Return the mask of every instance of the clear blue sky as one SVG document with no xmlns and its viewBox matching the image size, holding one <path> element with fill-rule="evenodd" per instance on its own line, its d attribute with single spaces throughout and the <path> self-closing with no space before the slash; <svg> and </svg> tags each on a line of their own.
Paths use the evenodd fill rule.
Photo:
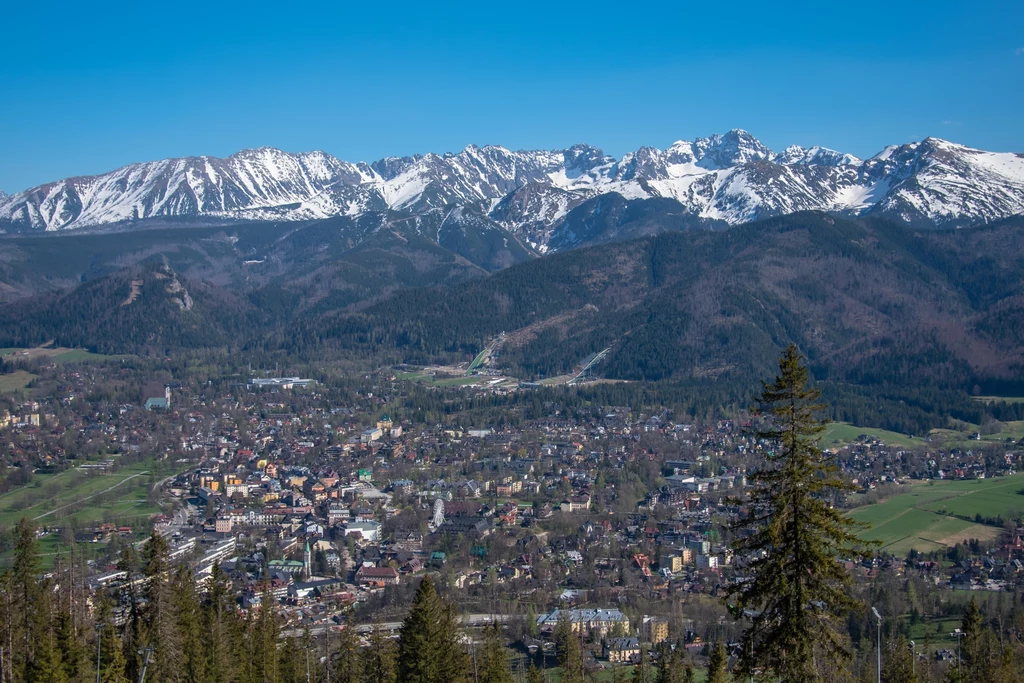
<svg viewBox="0 0 1024 683">
<path fill-rule="evenodd" d="M 242 148 L 269 145 L 292 151 L 322 149 L 350 161 L 430 151 L 458 151 L 468 144 L 500 144 L 513 148 L 554 148 L 587 141 L 616 156 L 643 145 L 659 146 L 741 126 L 777 150 L 789 144 L 820 144 L 867 157 L 886 145 L 933 135 L 988 149 L 1024 152 L 1024 2 L 978 0 L 807 2 L 590 2 L 414 3 L 337 0 L 319 7 L 309 2 L 207 2 L 10 3 L 4 10 L 0 58 L 0 188 L 10 192 L 66 176 L 100 173 L 134 161 L 199 154 L 228 155 Z"/>
</svg>

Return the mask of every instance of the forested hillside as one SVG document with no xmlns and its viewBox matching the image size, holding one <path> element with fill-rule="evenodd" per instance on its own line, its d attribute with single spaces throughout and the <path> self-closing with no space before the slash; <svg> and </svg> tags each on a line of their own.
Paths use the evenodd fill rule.
<svg viewBox="0 0 1024 683">
<path fill-rule="evenodd" d="M 785 345 L 796 342 L 844 419 L 862 423 L 882 418 L 888 427 L 909 432 L 939 425 L 946 415 L 978 419 L 980 409 L 969 394 L 1013 394 L 1024 391 L 1024 232 L 1017 221 L 960 231 L 919 231 L 878 219 L 848 220 L 821 213 L 803 213 L 716 231 L 673 232 L 532 259 L 484 277 L 482 269 L 408 232 L 379 232 L 355 247 L 331 246 L 332 227 L 325 222 L 290 233 L 251 273 L 216 272 L 215 248 L 257 256 L 271 241 L 263 233 L 212 234 L 196 246 L 88 282 L 66 294 L 23 300 L 0 310 L 3 323 L 0 345 L 29 345 L 51 340 L 110 353 L 231 346 L 259 356 L 287 354 L 306 359 L 357 358 L 367 365 L 468 361 L 498 334 L 506 332 L 498 363 L 507 372 L 527 380 L 566 373 L 594 352 L 611 349 L 596 371 L 601 377 L 707 388 L 733 396 L 747 395 Z M 150 298 L 170 296 L 161 286 L 144 285 L 137 303 L 125 305 L 133 280 L 159 277 L 159 268 L 183 267 L 190 277 L 177 276 L 194 301 L 190 308 Z M 487 252 L 489 240 L 460 233 L 463 250 Z M 201 243 L 206 254 L 186 263 Z"/>
</svg>

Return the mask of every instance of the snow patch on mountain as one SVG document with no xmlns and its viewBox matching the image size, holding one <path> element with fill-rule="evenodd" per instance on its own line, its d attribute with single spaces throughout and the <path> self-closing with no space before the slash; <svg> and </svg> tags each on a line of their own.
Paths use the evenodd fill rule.
<svg viewBox="0 0 1024 683">
<path fill-rule="evenodd" d="M 889 147 L 867 160 L 822 147 L 791 146 L 777 154 L 744 130 L 675 143 L 665 150 L 645 146 L 616 160 L 594 147 L 579 144 L 564 150 L 512 151 L 500 146 L 469 146 L 457 154 L 390 157 L 369 164 L 345 162 L 321 151 L 293 154 L 270 148 L 248 149 L 223 159 L 203 156 L 133 164 L 103 175 L 65 179 L 8 196 L 0 194 L 0 231 L 30 232 L 92 228 L 162 217 L 292 221 L 393 212 L 417 217 L 466 206 L 541 252 L 548 249 L 552 235 L 573 208 L 592 198 L 613 193 L 628 199 L 672 199 L 687 215 L 736 223 L 803 210 L 885 214 L 913 222 L 967 225 L 1024 213 L 1024 155 L 987 152 L 932 138 L 915 143 Z"/>
</svg>

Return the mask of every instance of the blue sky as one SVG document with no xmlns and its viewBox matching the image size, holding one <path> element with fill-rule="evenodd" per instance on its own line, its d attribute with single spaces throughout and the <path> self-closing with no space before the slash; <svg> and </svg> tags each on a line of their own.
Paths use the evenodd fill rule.
<svg viewBox="0 0 1024 683">
<path fill-rule="evenodd" d="M 199 154 L 227 155 L 246 147 L 273 146 L 292 151 L 321 149 L 351 161 L 430 151 L 458 151 L 470 143 L 551 149 L 585 141 L 617 156 L 645 144 L 659 147 L 740 126 L 777 150 L 791 144 L 819 144 L 867 157 L 888 145 L 933 135 L 996 151 L 1024 151 L 1024 2 L 885 2 L 579 3 L 401 3 L 397 2 L 237 3 L 208 1 L 203 3 L 21 3 L 3 10 L 4 35 L 0 45 L 0 189 L 12 192 L 62 177 L 103 172 L 134 161 Z"/>
</svg>

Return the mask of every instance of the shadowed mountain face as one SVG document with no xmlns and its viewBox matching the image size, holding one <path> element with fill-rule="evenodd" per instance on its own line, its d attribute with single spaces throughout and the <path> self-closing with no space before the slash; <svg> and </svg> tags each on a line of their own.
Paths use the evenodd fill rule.
<svg viewBox="0 0 1024 683">
<path fill-rule="evenodd" d="M 793 341 L 808 354 L 820 376 L 854 384 L 932 382 L 947 386 L 967 386 L 979 378 L 1020 378 L 1024 363 L 1024 342 L 1014 315 L 1024 295 L 1024 233 L 1014 223 L 956 232 L 917 232 L 882 220 L 847 220 L 821 214 L 800 214 L 718 231 L 674 233 L 554 255 L 450 288 L 441 295 L 432 289 L 409 290 L 357 312 L 340 313 L 300 324 L 291 344 L 380 353 L 386 349 L 394 360 L 425 360 L 468 357 L 495 334 L 507 333 L 501 361 L 524 377 L 564 373 L 589 354 L 611 345 L 612 349 L 599 374 L 620 379 L 754 378 L 769 372 L 780 348 Z"/>
<path fill-rule="evenodd" d="M 808 356 L 816 376 L 858 406 L 906 406 L 934 393 L 966 399 L 973 387 L 1024 390 L 1024 227 L 1019 219 L 968 230 L 920 230 L 877 218 L 847 219 L 820 213 L 802 213 L 719 230 L 675 231 L 530 259 L 490 274 L 468 258 L 497 266 L 526 256 L 506 234 L 459 229 L 465 219 L 431 226 L 447 249 L 425 235 L 421 218 L 405 216 L 351 246 L 336 223 L 323 221 L 283 228 L 258 225 L 243 229 L 172 230 L 71 238 L 10 240 L 2 265 L 9 287 L 52 289 L 0 307 L 0 347 L 50 341 L 108 352 L 146 352 L 228 346 L 303 359 L 360 358 L 369 363 L 466 361 L 502 331 L 506 334 L 499 360 L 506 371 L 527 379 L 566 373 L 594 352 L 611 348 L 595 374 L 614 379 L 694 383 L 704 386 L 745 388 L 770 372 L 781 348 L 793 341 Z M 63 283 L 85 277 L 85 284 L 55 291 L 47 269 L 70 273 Z M 643 211 L 615 199 L 601 215 Z M 595 235 L 608 227 L 594 218 Z"/>
<path fill-rule="evenodd" d="M 617 160 L 586 144 L 555 151 L 511 151 L 498 146 L 468 147 L 460 153 L 383 159 L 372 164 L 344 162 L 322 152 L 292 154 L 269 148 L 242 151 L 228 158 L 194 157 L 133 164 L 100 176 L 69 178 L 0 198 L 0 231 L 10 233 L 124 230 L 170 221 L 183 226 L 246 222 L 301 222 L 345 218 L 346 239 L 360 241 L 368 225 L 383 230 L 397 214 L 422 218 L 426 226 L 443 226 L 451 220 L 472 224 L 475 232 L 504 230 L 540 253 L 590 244 L 573 211 L 582 206 L 584 215 L 596 212 L 611 195 L 632 202 L 649 202 L 642 211 L 649 216 L 639 233 L 614 226 L 613 231 L 622 237 L 645 233 L 661 223 L 734 225 L 809 209 L 845 215 L 879 215 L 918 225 L 959 226 L 987 223 L 1024 213 L 1024 156 L 987 152 L 932 138 L 916 143 L 889 147 L 867 161 L 821 147 L 791 147 L 777 154 L 743 130 L 675 143 L 665 150 L 644 147 Z M 440 244 L 442 233 L 424 231 Z"/>
</svg>

